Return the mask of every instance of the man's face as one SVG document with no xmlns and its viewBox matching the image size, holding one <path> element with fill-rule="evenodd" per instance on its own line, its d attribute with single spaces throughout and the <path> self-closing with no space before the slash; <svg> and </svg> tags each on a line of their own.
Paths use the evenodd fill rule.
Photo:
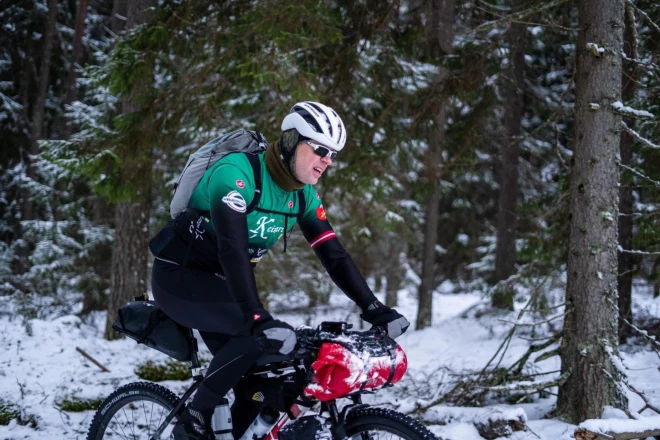
<svg viewBox="0 0 660 440">
<path fill-rule="evenodd" d="M 315 153 L 314 148 L 305 142 L 301 142 L 296 149 L 295 168 L 295 177 L 302 183 L 315 185 L 321 176 L 332 163 L 332 159 L 328 156 L 322 157 Z"/>
</svg>

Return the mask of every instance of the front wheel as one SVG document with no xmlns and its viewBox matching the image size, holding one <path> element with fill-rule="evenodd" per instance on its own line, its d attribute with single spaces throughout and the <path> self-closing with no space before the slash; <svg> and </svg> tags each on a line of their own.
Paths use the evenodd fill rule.
<svg viewBox="0 0 660 440">
<path fill-rule="evenodd" d="M 171 411 L 179 400 L 177 396 L 169 390 L 159 385 L 147 382 L 137 382 L 120 387 L 109 396 L 100 406 L 94 416 L 88 433 L 87 440 L 105 440 L 109 439 L 134 440 L 149 440 L 153 434 Z M 162 433 L 161 438 L 165 439 L 170 437 L 171 425 Z"/>
<path fill-rule="evenodd" d="M 347 437 L 353 440 L 392 440 L 396 439 L 411 440 L 438 440 L 437 437 L 419 422 L 409 417 L 395 411 L 389 409 L 373 407 L 365 407 L 349 412 L 346 422 L 346 429 Z"/>
</svg>

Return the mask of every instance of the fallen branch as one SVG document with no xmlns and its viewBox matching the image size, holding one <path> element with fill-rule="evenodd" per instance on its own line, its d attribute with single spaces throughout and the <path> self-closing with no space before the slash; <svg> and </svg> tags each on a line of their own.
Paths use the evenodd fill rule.
<svg viewBox="0 0 660 440">
<path fill-rule="evenodd" d="M 97 361 L 91 356 L 79 347 L 76 347 L 76 350 L 83 356 L 89 360 L 97 366 L 104 372 L 111 372 L 107 368 Z"/>
<path fill-rule="evenodd" d="M 650 403 L 644 392 L 640 391 L 639 391 L 631 385 L 627 383 L 626 382 L 627 387 L 632 391 L 642 398 L 645 404 L 646 405 L 637 412 L 639 413 L 643 412 L 647 408 L 652 410 L 658 414 L 660 414 L 660 409 L 659 409 Z"/>
<path fill-rule="evenodd" d="M 531 345 L 525 354 L 517 361 L 509 367 L 509 370 L 514 376 L 522 374 L 522 371 L 525 365 L 533 353 L 541 351 L 547 348 L 560 340 L 562 336 L 561 332 L 555 334 L 549 339 L 544 343 L 536 345 Z"/>
<path fill-rule="evenodd" d="M 474 425 L 481 436 L 486 439 L 493 439 L 510 436 L 513 432 L 526 430 L 525 423 L 527 419 L 527 415 L 522 408 L 516 408 L 512 409 L 497 407 L 481 408 L 436 406 L 422 416 L 422 420 L 427 423 L 444 425 L 457 422 L 470 423 Z"/>
<path fill-rule="evenodd" d="M 501 392 L 524 391 L 534 391 L 539 392 L 547 388 L 550 388 L 561 385 L 567 380 L 570 375 L 570 369 L 558 377 L 551 380 L 538 382 L 530 381 L 511 383 L 499 386 L 485 387 L 487 389 L 492 392 Z"/>
<path fill-rule="evenodd" d="M 637 420 L 609 419 L 605 420 L 599 419 L 588 420 L 580 424 L 578 428 L 575 432 L 575 440 L 631 440 L 643 438 L 654 437 L 660 435 L 660 416 L 654 416 Z"/>
</svg>

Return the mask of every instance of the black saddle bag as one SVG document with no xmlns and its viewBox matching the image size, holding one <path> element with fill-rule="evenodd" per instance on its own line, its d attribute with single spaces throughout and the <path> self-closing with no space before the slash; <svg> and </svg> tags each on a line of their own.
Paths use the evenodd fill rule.
<svg viewBox="0 0 660 440">
<path fill-rule="evenodd" d="M 190 361 L 193 348 L 190 329 L 179 324 L 168 316 L 151 301 L 132 301 L 127 303 L 118 310 L 118 315 L 113 324 L 112 328 L 116 331 L 129 337 L 144 345 L 162 352 L 179 361 Z"/>
</svg>

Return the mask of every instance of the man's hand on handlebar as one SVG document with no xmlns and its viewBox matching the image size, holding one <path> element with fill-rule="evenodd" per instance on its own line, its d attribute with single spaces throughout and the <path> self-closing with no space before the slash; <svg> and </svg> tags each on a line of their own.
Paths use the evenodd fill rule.
<svg viewBox="0 0 660 440">
<path fill-rule="evenodd" d="M 265 309 L 258 309 L 250 312 L 248 319 L 248 324 L 251 334 L 255 336 L 263 348 L 265 354 L 289 354 L 295 349 L 296 343 L 296 335 L 294 329 L 288 324 L 282 321 L 274 319 Z"/>
<path fill-rule="evenodd" d="M 386 330 L 388 336 L 394 339 L 398 337 L 405 332 L 410 325 L 410 322 L 402 315 L 395 310 L 388 307 L 377 301 L 372 304 L 360 315 L 362 319 L 368 322 L 374 326 L 380 327 Z"/>
</svg>

